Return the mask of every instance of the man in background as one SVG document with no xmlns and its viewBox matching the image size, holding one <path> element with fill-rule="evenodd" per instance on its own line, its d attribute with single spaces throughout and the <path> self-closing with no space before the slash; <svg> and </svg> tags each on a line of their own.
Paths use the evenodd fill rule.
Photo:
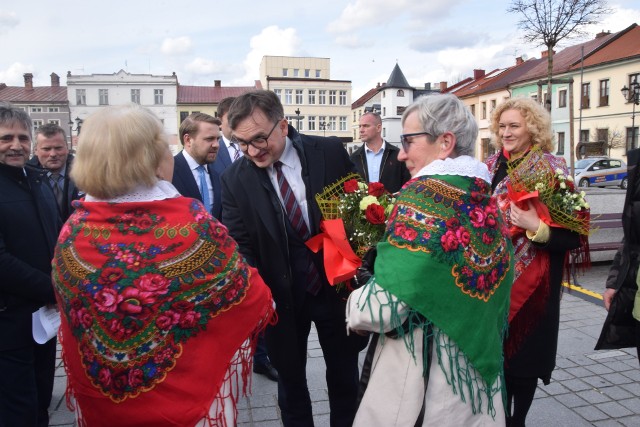
<svg viewBox="0 0 640 427">
<path fill-rule="evenodd" d="M 359 128 L 360 137 L 364 144 L 351 154 L 351 158 L 359 174 L 368 182 L 381 182 L 389 193 L 397 193 L 410 178 L 410 174 L 404 163 L 397 160 L 399 149 L 382 138 L 382 122 L 379 114 L 372 112 L 367 112 L 360 117 Z"/>
<path fill-rule="evenodd" d="M 79 198 L 79 191 L 69 176 L 70 169 L 72 162 L 73 156 L 70 155 L 65 132 L 63 128 L 56 124 L 49 123 L 39 127 L 35 133 L 35 142 L 34 146 L 35 156 L 27 163 L 40 168 L 46 169 L 47 173 L 47 180 L 54 193 L 62 221 L 65 222 L 73 211 L 71 202 Z"/>
<path fill-rule="evenodd" d="M 214 170 L 213 165 L 219 149 L 220 127 L 221 121 L 205 113 L 191 113 L 181 124 L 179 130 L 179 137 L 184 149 L 174 157 L 175 162 L 172 183 L 182 196 L 193 198 L 200 200 L 216 219 L 221 219 L 221 198 L 219 174 Z"/>
<path fill-rule="evenodd" d="M 43 427 L 48 426 L 48 408 L 51 401 L 55 373 L 56 343 L 55 338 L 42 345 L 36 343 L 32 336 L 32 314 L 42 306 L 56 303 L 51 278 L 51 262 L 59 230 L 61 225 L 52 190 L 47 186 L 45 172 L 27 165 L 31 149 L 31 120 L 25 111 L 0 102 L 0 370 L 0 426 Z"/>
</svg>

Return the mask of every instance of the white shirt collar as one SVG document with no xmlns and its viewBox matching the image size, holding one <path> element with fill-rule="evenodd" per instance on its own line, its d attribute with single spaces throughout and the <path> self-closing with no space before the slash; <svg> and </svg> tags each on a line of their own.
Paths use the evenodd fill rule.
<svg viewBox="0 0 640 427">
<path fill-rule="evenodd" d="M 183 149 L 183 154 L 189 166 L 192 171 L 196 169 L 200 166 L 201 166 L 187 151 Z"/>
<path fill-rule="evenodd" d="M 386 142 L 383 138 L 383 141 L 379 151 L 376 153 L 368 147 L 366 143 L 364 143 L 365 152 L 370 152 L 374 154 L 377 154 L 383 152 L 386 148 Z"/>
</svg>

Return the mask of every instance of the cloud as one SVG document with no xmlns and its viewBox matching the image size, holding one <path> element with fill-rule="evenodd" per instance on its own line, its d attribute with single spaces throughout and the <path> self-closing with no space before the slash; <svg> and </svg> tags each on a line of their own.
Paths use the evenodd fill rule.
<svg viewBox="0 0 640 427">
<path fill-rule="evenodd" d="M 369 39 L 365 41 L 359 36 L 355 34 L 345 35 L 336 37 L 335 42 L 339 45 L 349 48 L 358 48 L 369 47 L 373 46 L 373 41 Z"/>
<path fill-rule="evenodd" d="M 589 35 L 593 37 L 598 33 L 602 31 L 608 31 L 615 32 L 620 31 L 632 24 L 640 22 L 640 10 L 636 9 L 624 9 L 617 5 L 612 5 L 611 8 L 613 12 L 605 17 L 602 22 L 585 28 L 585 30 Z"/>
<path fill-rule="evenodd" d="M 209 74 L 218 73 L 224 70 L 224 65 L 215 61 L 199 57 L 197 57 L 192 61 L 184 66 L 185 70 L 191 73 L 198 75 L 204 75 Z"/>
<path fill-rule="evenodd" d="M 12 64 L 5 70 L 0 70 L 0 83 L 4 83 L 10 86 L 22 86 L 24 82 L 23 74 L 29 72 L 33 73 L 34 69 L 33 65 L 27 65 L 17 62 Z"/>
<path fill-rule="evenodd" d="M 462 48 L 471 47 L 480 44 L 484 44 L 486 41 L 486 36 L 481 34 L 466 32 L 455 32 L 451 33 L 447 32 L 442 32 L 438 33 L 432 33 L 428 35 L 417 35 L 413 37 L 409 44 L 409 47 L 417 51 L 426 53 L 431 52 L 435 52 L 443 49 L 454 48 Z"/>
<path fill-rule="evenodd" d="M 0 10 L 0 35 L 6 32 L 10 29 L 15 27 L 19 24 L 20 20 L 15 12 L 11 12 Z"/>
<path fill-rule="evenodd" d="M 161 52 L 166 55 L 178 55 L 188 53 L 192 47 L 192 43 L 190 38 L 186 36 L 174 38 L 165 38 L 162 44 L 161 48 Z"/>
<path fill-rule="evenodd" d="M 297 34 L 296 29 L 292 28 L 282 29 L 275 25 L 264 28 L 258 35 L 251 37 L 250 42 L 250 50 L 243 62 L 245 70 L 245 74 L 241 80 L 247 84 L 253 84 L 254 80 L 259 79 L 260 64 L 263 56 L 267 55 L 274 56 L 296 56 L 300 50 L 301 41 Z"/>
</svg>

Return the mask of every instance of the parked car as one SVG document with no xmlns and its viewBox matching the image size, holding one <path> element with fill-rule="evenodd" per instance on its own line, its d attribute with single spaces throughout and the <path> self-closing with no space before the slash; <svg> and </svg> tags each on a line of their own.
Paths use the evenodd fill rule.
<svg viewBox="0 0 640 427">
<path fill-rule="evenodd" d="M 603 157 L 593 157 L 579 160 L 575 165 L 575 182 L 577 182 L 579 187 L 587 187 L 594 186 L 598 187 L 611 186 L 619 186 L 623 189 L 626 189 L 628 184 L 627 171 L 627 166 L 622 160 Z"/>
</svg>

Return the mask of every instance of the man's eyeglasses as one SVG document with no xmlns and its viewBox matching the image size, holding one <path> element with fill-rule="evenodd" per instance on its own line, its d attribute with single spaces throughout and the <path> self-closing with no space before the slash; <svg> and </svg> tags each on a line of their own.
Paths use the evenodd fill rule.
<svg viewBox="0 0 640 427">
<path fill-rule="evenodd" d="M 230 142 L 233 143 L 238 144 L 241 150 L 246 151 L 250 145 L 257 149 L 265 149 L 268 145 L 268 140 L 272 134 L 275 129 L 282 119 L 279 119 L 274 125 L 271 130 L 266 137 L 262 136 L 259 136 L 250 141 L 243 141 L 238 139 L 234 136 L 231 137 Z"/>
<path fill-rule="evenodd" d="M 413 137 L 425 135 L 428 136 L 432 136 L 430 133 L 426 132 L 418 132 L 416 133 L 401 134 L 400 137 L 400 141 L 403 149 L 406 153 L 409 149 L 410 145 L 413 141 L 413 139 Z M 410 141 L 408 138 L 412 138 Z"/>
</svg>

